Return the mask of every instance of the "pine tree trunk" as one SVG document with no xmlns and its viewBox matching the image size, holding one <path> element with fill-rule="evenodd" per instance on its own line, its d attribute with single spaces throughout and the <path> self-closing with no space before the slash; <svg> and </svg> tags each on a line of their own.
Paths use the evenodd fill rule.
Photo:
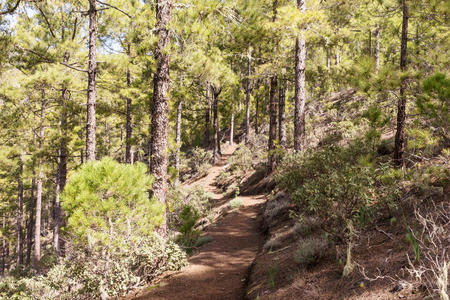
<svg viewBox="0 0 450 300">
<path fill-rule="evenodd" d="M 251 62 L 250 51 L 248 55 L 247 67 L 247 71 L 246 92 L 246 105 L 245 126 L 245 143 L 247 144 L 249 140 L 250 130 L 250 86 L 251 66 Z"/>
<path fill-rule="evenodd" d="M 326 48 L 326 52 L 327 68 L 328 72 L 330 72 L 331 66 L 331 60 L 330 47 L 327 46 Z"/>
<path fill-rule="evenodd" d="M 376 71 L 377 75 L 379 73 L 380 65 L 380 28 L 378 24 L 375 31 L 376 44 L 375 45 L 374 53 L 376 65 Z"/>
<path fill-rule="evenodd" d="M 176 130 L 176 149 L 175 164 L 177 175 L 176 174 L 175 184 L 178 184 L 179 180 L 180 160 L 181 137 L 181 133 L 182 113 L 182 105 L 183 101 L 179 100 L 177 106 Z"/>
<path fill-rule="evenodd" d="M 96 82 L 97 64 L 96 49 L 97 33 L 98 29 L 97 24 L 97 17 L 96 0 L 89 0 L 89 9 L 88 13 L 89 17 L 89 51 L 88 55 L 89 59 L 88 66 L 88 81 L 87 104 L 86 136 L 86 160 L 96 160 Z"/>
<path fill-rule="evenodd" d="M 277 77 L 275 76 L 271 78 L 270 85 L 270 96 L 269 115 L 270 121 L 269 126 L 269 130 L 268 151 L 269 152 L 268 159 L 268 171 L 270 172 L 274 170 L 276 165 L 276 161 L 274 152 L 275 148 L 275 142 L 277 134 L 277 102 L 276 98 L 277 82 Z"/>
<path fill-rule="evenodd" d="M 235 118 L 234 111 L 234 107 L 232 107 L 231 117 L 230 122 L 230 131 L 229 144 L 232 145 L 233 145 L 234 141 L 234 116 Z"/>
<path fill-rule="evenodd" d="M 33 239 L 34 217 L 34 209 L 35 203 L 34 194 L 36 186 L 36 179 L 34 167 L 33 163 L 32 170 L 31 193 L 30 197 L 29 214 L 27 234 L 27 246 L 26 261 L 26 265 L 29 266 L 31 262 L 32 245 Z M 36 145 L 36 138 L 34 138 L 35 142 Z"/>
<path fill-rule="evenodd" d="M 167 207 L 166 198 L 167 187 L 168 139 L 168 129 L 169 101 L 168 96 L 170 79 L 169 76 L 169 55 L 165 52 L 170 40 L 168 25 L 170 21 L 172 4 L 169 0 L 157 0 L 156 5 L 156 13 L 158 38 L 158 42 L 155 51 L 155 59 L 157 63 L 157 69 L 154 78 L 154 90 L 152 108 L 151 135 L 151 173 L 155 176 L 155 181 L 152 188 L 154 196 Z M 162 236 L 167 237 L 167 229 L 166 216 L 164 216 L 164 221 L 159 230 Z"/>
<path fill-rule="evenodd" d="M 404 158 L 405 138 L 404 134 L 406 117 L 406 94 L 407 82 L 404 78 L 401 83 L 400 90 L 400 97 L 398 103 L 397 110 L 397 126 L 395 140 L 394 158 L 394 162 L 398 167 L 402 167 L 404 164 Z M 402 24 L 401 47 L 400 67 L 402 72 L 406 71 L 407 63 L 407 49 L 408 27 L 408 7 L 407 0 L 402 0 L 403 19 Z"/>
<path fill-rule="evenodd" d="M 210 120 L 211 108 L 210 93 L 210 89 L 208 85 L 206 89 L 207 107 L 205 113 L 205 131 L 204 142 L 204 146 L 207 147 L 209 146 L 210 138 Z"/>
<path fill-rule="evenodd" d="M 2 258 L 0 270 L 2 276 L 5 272 L 5 269 L 7 269 L 7 244 L 6 239 L 4 235 L 2 235 Z M 6 229 L 6 219 L 4 215 L 3 214 L 2 221 L 2 227 L 4 233 Z"/>
<path fill-rule="evenodd" d="M 279 109 L 278 115 L 279 143 L 281 148 L 284 149 L 286 148 L 286 126 L 285 119 L 286 121 L 285 108 L 285 96 L 286 88 L 284 80 L 280 79 L 279 96 L 279 102 L 278 111 Z"/>
<path fill-rule="evenodd" d="M 258 124 L 259 118 L 259 98 L 260 97 L 256 96 L 255 111 L 255 134 L 258 134 L 259 132 L 259 122 Z M 259 90 L 260 81 L 258 80 L 256 84 L 256 91 Z"/>
<path fill-rule="evenodd" d="M 131 114 L 132 100 L 130 97 L 127 97 L 126 102 L 126 131 L 125 144 L 126 142 L 125 159 L 126 163 L 131 163 L 131 149 L 132 127 L 132 118 Z M 129 68 L 127 68 L 126 77 L 127 87 L 130 88 L 131 86 L 131 74 Z M 128 57 L 130 57 L 130 44 L 128 44 L 127 53 Z"/>
<path fill-rule="evenodd" d="M 220 141 L 219 140 L 219 127 L 218 106 L 218 98 L 221 91 L 216 89 L 215 87 L 212 87 L 213 101 L 213 114 L 214 134 L 214 140 L 213 159 L 213 163 L 217 163 L 218 155 L 220 154 L 219 145 Z"/>
<path fill-rule="evenodd" d="M 67 152 L 68 154 L 67 143 L 68 130 L 67 125 L 67 102 L 69 99 L 69 92 L 65 86 L 63 86 L 61 98 L 61 107 L 62 109 L 60 121 L 60 140 L 58 164 L 58 169 L 56 181 L 56 191 L 53 217 L 54 215 L 53 234 L 53 245 L 55 250 L 58 255 L 61 255 L 60 250 L 61 242 L 59 234 L 62 220 L 62 213 L 60 203 L 60 194 L 64 189 L 66 183 L 67 175 Z M 64 63 L 68 63 L 69 57 L 69 53 L 65 51 L 64 56 Z"/>
<path fill-rule="evenodd" d="M 341 61 L 340 50 L 339 46 L 338 48 L 337 46 L 336 53 L 336 65 L 339 66 Z"/>
<path fill-rule="evenodd" d="M 34 251 L 33 264 L 33 269 L 38 271 L 38 264 L 40 260 L 41 256 L 41 244 L 40 240 L 41 234 L 41 213 L 42 209 L 43 177 L 42 162 L 42 158 L 38 157 L 38 172 L 37 181 L 36 204 L 36 215 L 34 235 L 35 235 Z M 45 117 L 45 105 L 42 101 L 41 108 L 40 125 L 39 136 L 38 151 L 42 150 L 45 131 L 44 123 Z M 45 95 L 42 91 L 42 98 L 44 99 Z"/>
<path fill-rule="evenodd" d="M 18 206 L 17 221 L 16 219 L 17 225 L 17 246 L 16 250 L 17 254 L 17 264 L 22 265 L 24 261 L 23 248 L 24 242 L 23 233 L 23 175 L 23 164 L 22 155 L 20 155 L 19 162 L 19 170 L 17 178 L 18 188 Z"/>
<path fill-rule="evenodd" d="M 306 99 L 305 78 L 306 54 L 306 46 L 305 39 L 301 37 L 297 37 L 296 41 L 295 54 L 295 84 L 294 107 L 294 150 L 299 152 L 302 148 L 305 131 L 305 103 Z M 304 13 L 306 10 L 306 0 L 297 0 L 297 7 Z"/>
</svg>

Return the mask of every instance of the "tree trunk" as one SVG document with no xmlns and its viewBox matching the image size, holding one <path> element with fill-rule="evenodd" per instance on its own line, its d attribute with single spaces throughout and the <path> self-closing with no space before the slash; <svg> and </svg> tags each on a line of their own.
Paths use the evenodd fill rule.
<svg viewBox="0 0 450 300">
<path fill-rule="evenodd" d="M 380 28 L 378 24 L 375 31 L 376 44 L 375 45 L 374 53 L 376 65 L 376 71 L 377 75 L 379 73 L 380 65 Z"/>
<path fill-rule="evenodd" d="M 60 203 L 60 195 L 63 191 L 66 183 L 67 173 L 67 152 L 68 154 L 67 144 L 68 140 L 67 139 L 68 134 L 67 121 L 67 102 L 69 99 L 69 92 L 65 86 L 63 86 L 61 98 L 61 105 L 62 111 L 60 121 L 60 143 L 59 150 L 58 167 L 58 171 L 56 181 L 56 191 L 54 208 L 53 241 L 53 245 L 55 250 L 58 255 L 61 255 L 60 250 L 60 230 L 62 218 L 62 213 Z M 68 64 L 69 57 L 69 53 L 65 51 L 63 61 Z"/>
<path fill-rule="evenodd" d="M 256 96 L 255 111 L 255 134 L 258 134 L 259 132 L 259 126 L 258 122 L 259 118 L 259 98 L 260 97 Z M 259 83 L 260 85 L 259 79 L 256 84 L 256 91 L 260 90 L 259 89 Z"/>
<path fill-rule="evenodd" d="M 368 46 L 368 54 L 370 58 L 372 55 L 372 32 L 373 31 L 369 30 Z"/>
<path fill-rule="evenodd" d="M 41 234 L 41 222 L 42 200 L 42 192 L 43 194 L 42 186 L 43 176 L 42 163 L 42 159 L 40 156 L 38 159 L 38 169 L 37 184 L 36 207 L 36 215 L 34 235 L 35 235 L 34 251 L 33 264 L 33 269 L 38 271 L 38 264 L 40 260 L 41 256 L 41 244 L 40 240 Z M 46 93 L 42 92 L 42 98 L 40 122 L 40 128 L 39 137 L 38 150 L 40 151 L 42 150 L 45 131 L 44 123 L 45 117 L 45 108 L 44 99 Z"/>
<path fill-rule="evenodd" d="M 338 67 L 341 61 L 340 50 L 340 49 L 338 46 L 336 49 L 336 64 Z"/>
<path fill-rule="evenodd" d="M 246 106 L 245 127 L 245 143 L 247 144 L 249 140 L 250 130 L 250 86 L 251 66 L 251 53 L 249 50 L 247 61 L 247 71 L 246 92 Z"/>
<path fill-rule="evenodd" d="M 180 159 L 181 138 L 181 133 L 182 113 L 182 102 L 183 101 L 179 100 L 177 106 L 176 130 L 176 148 L 175 165 L 177 174 L 176 175 L 175 184 L 178 184 L 179 180 Z"/>
<path fill-rule="evenodd" d="M 218 106 L 218 98 L 220 94 L 221 90 L 219 90 L 212 86 L 213 102 L 213 114 L 214 134 L 214 140 L 213 159 L 213 163 L 217 162 L 218 155 L 220 154 L 219 145 L 220 141 L 219 140 L 219 127 Z"/>
<path fill-rule="evenodd" d="M 26 265 L 29 266 L 31 262 L 32 244 L 33 238 L 34 216 L 34 206 L 35 204 L 34 193 L 36 186 L 36 179 L 34 167 L 34 163 L 33 162 L 32 171 L 31 191 L 29 209 L 29 214 L 27 234 L 27 248 L 26 261 Z M 35 146 L 36 144 L 36 135 L 34 135 Z"/>
<path fill-rule="evenodd" d="M 17 246 L 16 250 L 17 254 L 17 263 L 19 266 L 23 264 L 24 260 L 23 249 L 24 242 L 23 233 L 23 191 L 23 164 L 22 155 L 20 155 L 19 162 L 19 167 L 17 179 L 18 187 L 18 210 L 16 222 L 17 222 Z"/>
<path fill-rule="evenodd" d="M 306 51 L 306 46 L 305 39 L 301 37 L 297 37 L 296 41 L 295 54 L 295 84 L 294 107 L 294 150 L 299 152 L 302 148 L 303 140 L 305 132 L 305 102 L 306 98 L 305 79 Z M 306 9 L 306 0 L 297 0 L 297 6 L 303 14 Z"/>
<path fill-rule="evenodd" d="M 277 134 L 277 102 L 276 97 L 277 81 L 277 77 L 275 76 L 271 78 L 270 85 L 270 97 L 269 114 L 270 120 L 269 129 L 268 152 L 269 152 L 268 159 L 268 171 L 270 172 L 274 170 L 276 165 L 275 152 L 274 154 L 275 146 L 275 142 Z"/>
<path fill-rule="evenodd" d="M 6 268 L 7 270 L 7 251 L 8 253 L 7 246 L 8 248 L 6 239 L 4 235 L 2 235 L 2 255 L 1 270 L 0 268 L 1 275 L 3 275 L 5 271 Z M 2 221 L 2 227 L 4 233 L 6 229 L 6 218 L 3 214 Z"/>
<path fill-rule="evenodd" d="M 326 53 L 327 67 L 327 71 L 330 72 L 331 66 L 331 59 L 330 48 L 328 45 L 326 48 Z"/>
<path fill-rule="evenodd" d="M 206 93 L 207 107 L 205 113 L 205 131 L 204 142 L 204 146 L 207 147 L 209 146 L 210 138 L 210 120 L 211 108 L 210 93 L 210 89 L 208 85 L 206 89 Z"/>
<path fill-rule="evenodd" d="M 401 83 L 400 90 L 400 98 L 398 102 L 397 121 L 397 126 L 395 140 L 394 158 L 394 162 L 398 168 L 404 166 L 404 156 L 405 139 L 404 135 L 406 116 L 406 94 L 407 82 L 404 78 Z M 402 72 L 406 71 L 407 63 L 407 48 L 408 26 L 408 7 L 407 0 L 402 0 L 403 19 L 402 24 L 401 47 L 400 67 Z"/>
<path fill-rule="evenodd" d="M 126 102 L 126 138 L 125 136 L 126 142 L 125 159 L 126 163 L 131 163 L 131 149 L 132 127 L 132 118 L 131 114 L 132 100 L 130 97 L 127 97 Z M 131 86 L 131 74 L 129 68 L 127 68 L 126 77 L 127 87 L 130 88 Z M 130 57 L 130 44 L 128 44 L 127 53 L 128 57 Z"/>
<path fill-rule="evenodd" d="M 168 141 L 168 127 L 169 101 L 168 96 L 170 79 L 169 76 L 169 56 L 166 52 L 166 47 L 168 46 L 170 39 L 168 26 L 170 21 L 172 4 L 170 0 L 157 0 L 156 5 L 156 13 L 158 38 L 158 42 L 155 51 L 155 59 L 157 62 L 157 69 L 154 78 L 154 89 L 152 109 L 151 134 L 151 173 L 156 177 L 152 187 L 154 196 L 167 207 L 166 199 L 167 185 L 167 163 Z M 164 222 L 161 226 L 159 231 L 162 236 L 167 237 L 167 229 L 166 216 L 164 216 Z"/>
<path fill-rule="evenodd" d="M 285 119 L 286 121 L 285 108 L 285 96 L 286 88 L 285 83 L 283 79 L 280 80 L 279 95 L 278 118 L 279 140 L 279 144 L 282 149 L 286 149 L 286 126 Z"/>
<path fill-rule="evenodd" d="M 232 145 L 233 145 L 234 141 L 234 116 L 235 118 L 234 111 L 234 107 L 232 107 L 231 117 L 230 122 L 230 131 L 229 144 Z"/>
<path fill-rule="evenodd" d="M 86 136 L 86 160 L 96 160 L 96 77 L 97 69 L 96 46 L 98 28 L 97 27 L 97 17 L 96 0 L 89 0 L 89 51 L 88 55 L 89 59 L 88 66 L 88 81 L 87 104 Z"/>
</svg>

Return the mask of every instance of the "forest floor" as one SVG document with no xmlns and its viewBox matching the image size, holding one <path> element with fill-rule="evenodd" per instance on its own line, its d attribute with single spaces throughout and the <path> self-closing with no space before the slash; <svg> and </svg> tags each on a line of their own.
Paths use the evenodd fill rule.
<svg viewBox="0 0 450 300">
<path fill-rule="evenodd" d="M 207 176 L 186 185 L 186 188 L 199 186 L 214 194 L 213 203 L 214 208 L 222 212 L 217 220 L 206 228 L 204 235 L 212 238 L 211 242 L 200 247 L 197 252 L 189 258 L 189 265 L 178 272 L 145 289 L 130 299 L 141 300 L 148 299 L 157 300 L 168 299 L 172 300 L 177 299 L 242 299 L 245 294 L 245 285 L 250 267 L 258 252 L 264 240 L 259 225 L 258 216 L 265 201 L 265 195 L 247 196 L 238 196 L 243 205 L 238 209 L 222 209 L 228 207 L 228 203 L 231 199 L 224 195 L 215 185 L 216 178 L 237 146 L 228 146 L 223 149 L 223 155 L 218 163 L 211 168 Z"/>
</svg>

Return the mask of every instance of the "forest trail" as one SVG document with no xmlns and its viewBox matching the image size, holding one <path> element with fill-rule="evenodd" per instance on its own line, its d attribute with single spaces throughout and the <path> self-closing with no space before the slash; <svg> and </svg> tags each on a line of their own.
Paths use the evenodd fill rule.
<svg viewBox="0 0 450 300">
<path fill-rule="evenodd" d="M 205 234 L 211 237 L 212 241 L 202 246 L 197 253 L 189 258 L 189 265 L 176 274 L 165 279 L 155 286 L 148 288 L 133 299 L 140 300 L 148 299 L 157 300 L 211 299 L 230 300 L 242 299 L 244 295 L 244 285 L 248 270 L 258 251 L 259 247 L 263 240 L 258 228 L 257 216 L 264 201 L 264 195 L 256 196 L 239 196 L 243 203 L 239 210 L 230 211 L 207 228 Z M 228 200 L 214 185 L 214 181 L 237 146 L 228 146 L 223 150 L 224 154 L 218 163 L 211 168 L 207 176 L 186 186 L 191 187 L 199 184 L 206 190 L 214 193 L 214 207 L 225 206 Z"/>
</svg>

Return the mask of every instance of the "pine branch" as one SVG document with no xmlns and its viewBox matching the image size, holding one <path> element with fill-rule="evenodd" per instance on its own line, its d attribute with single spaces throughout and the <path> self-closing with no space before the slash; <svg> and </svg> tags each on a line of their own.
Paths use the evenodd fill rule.
<svg viewBox="0 0 450 300">
<path fill-rule="evenodd" d="M 133 17 L 121 9 L 108 3 L 100 1 L 101 0 L 96 0 L 97 2 L 101 4 L 109 7 L 115 9 L 120 12 L 127 16 L 127 17 L 131 18 Z"/>
<path fill-rule="evenodd" d="M 0 12 L 0 15 L 3 15 L 13 13 L 18 7 L 21 1 L 22 0 L 18 0 L 14 6 L 4 11 Z"/>
</svg>

